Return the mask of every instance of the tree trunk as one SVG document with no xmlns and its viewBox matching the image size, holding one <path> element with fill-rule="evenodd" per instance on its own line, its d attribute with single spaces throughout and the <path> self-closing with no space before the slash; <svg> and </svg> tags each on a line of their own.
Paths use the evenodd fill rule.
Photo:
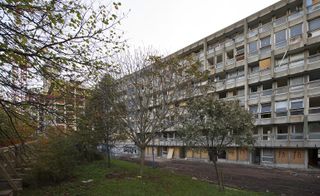
<svg viewBox="0 0 320 196">
<path fill-rule="evenodd" d="M 222 191 L 221 179 L 220 176 L 217 163 L 216 159 L 213 159 L 213 160 L 215 171 L 217 178 L 219 189 L 219 191 Z"/>
<path fill-rule="evenodd" d="M 107 167 L 110 168 L 111 166 L 111 159 L 110 152 L 109 139 L 106 140 L 107 150 Z"/>
<path fill-rule="evenodd" d="M 139 171 L 141 177 L 142 175 L 143 177 L 143 170 L 145 158 L 145 147 L 140 147 L 140 173 Z"/>
</svg>

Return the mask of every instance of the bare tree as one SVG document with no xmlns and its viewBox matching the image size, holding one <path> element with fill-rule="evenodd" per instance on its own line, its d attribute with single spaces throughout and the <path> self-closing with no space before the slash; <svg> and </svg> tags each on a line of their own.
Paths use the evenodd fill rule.
<svg viewBox="0 0 320 196">
<path fill-rule="evenodd" d="M 192 57 L 179 58 L 174 55 L 164 59 L 149 50 L 138 50 L 133 54 L 128 54 L 122 59 L 119 62 L 125 74 L 122 78 L 118 80 L 118 88 L 121 92 L 119 100 L 125 106 L 126 112 L 122 119 L 125 125 L 125 131 L 128 137 L 137 145 L 140 150 L 140 175 L 143 175 L 143 168 L 145 157 L 145 149 L 150 142 L 157 134 L 168 130 L 174 126 L 174 122 L 171 117 L 177 117 L 182 113 L 183 108 L 176 106 L 182 101 L 187 98 L 190 93 L 190 86 L 192 86 L 190 79 L 198 69 L 199 63 Z"/>
<path fill-rule="evenodd" d="M 224 190 L 222 168 L 219 171 L 217 163 L 218 157 L 229 145 L 244 146 L 250 146 L 254 144 L 254 140 L 252 135 L 253 123 L 253 119 L 250 113 L 239 105 L 238 101 L 230 101 L 226 102 L 221 100 L 217 100 L 211 95 L 207 95 L 190 100 L 187 109 L 186 115 L 179 132 L 179 134 L 187 144 L 187 145 L 201 149 L 206 149 L 209 155 L 209 159 L 213 162 L 220 190 Z"/>
</svg>

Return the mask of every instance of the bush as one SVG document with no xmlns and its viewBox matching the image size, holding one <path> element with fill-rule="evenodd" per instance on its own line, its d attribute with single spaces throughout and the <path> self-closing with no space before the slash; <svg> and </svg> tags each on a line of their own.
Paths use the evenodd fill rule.
<svg viewBox="0 0 320 196">
<path fill-rule="evenodd" d="M 72 141 L 67 137 L 63 137 L 54 137 L 49 139 L 43 140 L 36 145 L 35 149 L 34 164 L 32 165 L 31 176 L 31 181 L 37 185 L 51 184 L 60 182 L 72 176 L 74 167 L 77 165 L 79 158 L 79 154 Z"/>
</svg>

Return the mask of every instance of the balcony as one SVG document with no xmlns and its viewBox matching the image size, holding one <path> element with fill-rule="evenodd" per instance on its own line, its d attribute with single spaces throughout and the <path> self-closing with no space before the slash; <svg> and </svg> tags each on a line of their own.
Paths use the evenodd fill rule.
<svg viewBox="0 0 320 196">
<path fill-rule="evenodd" d="M 279 66 L 275 66 L 274 71 L 276 72 L 280 72 L 287 71 L 289 66 L 287 65 L 289 64 L 283 64 Z"/>
<path fill-rule="evenodd" d="M 320 61 L 320 54 L 314 54 L 316 55 L 309 56 L 308 59 L 308 64 L 312 64 Z"/>
<path fill-rule="evenodd" d="M 250 38 L 256 36 L 258 33 L 258 29 L 256 28 L 257 29 L 250 30 L 248 33 L 247 37 Z"/>
<path fill-rule="evenodd" d="M 282 134 L 278 133 L 276 135 L 276 139 L 279 140 L 287 140 L 288 138 L 288 134 L 286 133 L 280 133 Z"/>
<path fill-rule="evenodd" d="M 261 96 L 271 96 L 273 92 L 273 90 L 271 89 L 267 89 L 269 90 L 264 90 L 261 92 Z"/>
<path fill-rule="evenodd" d="M 283 40 L 283 41 L 276 43 L 275 44 L 275 48 L 279 49 L 280 48 L 286 47 L 287 45 L 287 40 Z"/>
<path fill-rule="evenodd" d="M 304 137 L 303 133 L 291 133 L 290 136 L 290 140 L 302 140 Z"/>
<path fill-rule="evenodd" d="M 320 132 L 309 132 L 309 139 L 320 139 Z"/>
<path fill-rule="evenodd" d="M 309 114 L 319 114 L 320 112 L 320 107 L 310 107 L 309 110 Z"/>
<path fill-rule="evenodd" d="M 223 49 L 223 44 L 217 44 L 219 45 L 215 46 L 215 51 L 219 51 L 219 50 Z"/>
<path fill-rule="evenodd" d="M 234 43 L 234 41 L 233 40 L 229 40 L 225 43 L 225 47 L 228 47 L 233 45 Z"/>
<path fill-rule="evenodd" d="M 235 43 L 240 43 L 244 41 L 244 36 L 242 35 L 235 38 Z"/>
<path fill-rule="evenodd" d="M 228 59 L 226 60 L 226 64 L 229 65 L 234 64 L 235 60 L 233 57 L 232 59 Z"/>
<path fill-rule="evenodd" d="M 270 32 L 270 31 L 272 27 L 272 25 L 270 21 L 269 23 L 268 23 L 264 25 L 259 28 L 259 33 L 261 33 Z"/>
<path fill-rule="evenodd" d="M 316 4 L 309 6 L 307 8 L 308 13 L 312 13 L 320 9 L 320 3 L 316 3 Z"/>
<path fill-rule="evenodd" d="M 289 43 L 290 45 L 300 43 L 302 42 L 302 35 L 298 35 L 294 37 L 292 37 L 289 39 Z"/>
<path fill-rule="evenodd" d="M 288 20 L 291 21 L 299 18 L 303 16 L 303 11 L 299 11 L 301 12 L 297 12 L 292 14 L 288 16 Z"/>
<path fill-rule="evenodd" d="M 271 45 L 267 46 L 262 48 L 260 48 L 260 51 L 261 55 L 270 54 L 271 50 Z"/>
<path fill-rule="evenodd" d="M 281 25 L 287 22 L 287 17 L 285 16 L 282 17 L 277 19 L 273 22 L 273 26 L 276 27 Z"/>
</svg>

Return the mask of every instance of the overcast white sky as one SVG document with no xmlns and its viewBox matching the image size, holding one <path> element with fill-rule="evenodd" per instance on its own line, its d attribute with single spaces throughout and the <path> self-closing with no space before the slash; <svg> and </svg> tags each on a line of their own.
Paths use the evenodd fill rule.
<svg viewBox="0 0 320 196">
<path fill-rule="evenodd" d="M 129 46 L 134 48 L 141 47 L 151 47 L 164 53 L 169 54 L 174 52 L 205 37 L 246 17 L 278 1 L 277 0 L 196 0 L 120 0 L 122 3 L 122 10 L 126 12 L 130 11 L 127 18 L 123 20 L 121 29 L 125 31 L 125 38 L 128 39 Z"/>
</svg>

